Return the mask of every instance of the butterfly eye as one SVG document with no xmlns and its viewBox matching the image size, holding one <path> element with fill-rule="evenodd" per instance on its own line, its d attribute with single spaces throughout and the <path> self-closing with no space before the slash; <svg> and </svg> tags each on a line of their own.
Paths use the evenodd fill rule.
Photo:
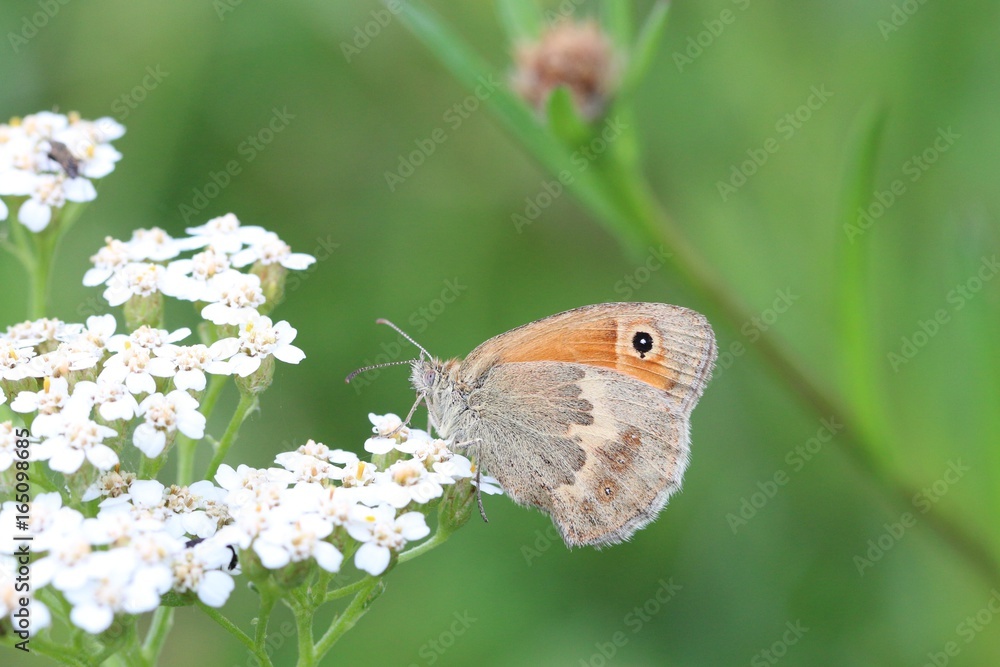
<svg viewBox="0 0 1000 667">
<path fill-rule="evenodd" d="M 645 332 L 637 332 L 634 336 L 632 342 L 634 349 L 639 353 L 641 358 L 644 358 L 645 354 L 651 350 L 653 346 L 653 339 L 651 335 Z"/>
</svg>

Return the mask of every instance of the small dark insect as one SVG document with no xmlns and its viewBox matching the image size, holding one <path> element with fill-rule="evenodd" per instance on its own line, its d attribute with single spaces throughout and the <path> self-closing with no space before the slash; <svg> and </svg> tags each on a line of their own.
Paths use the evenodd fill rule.
<svg viewBox="0 0 1000 667">
<path fill-rule="evenodd" d="M 70 178 L 76 178 L 79 174 L 79 162 L 72 154 L 69 149 L 64 143 L 50 139 L 50 149 L 47 155 L 48 157 L 59 164 Z"/>
</svg>

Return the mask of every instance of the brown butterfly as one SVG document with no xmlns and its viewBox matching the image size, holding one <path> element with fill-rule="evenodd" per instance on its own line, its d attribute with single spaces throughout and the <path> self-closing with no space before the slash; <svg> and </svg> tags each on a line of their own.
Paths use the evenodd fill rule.
<svg viewBox="0 0 1000 667">
<path fill-rule="evenodd" d="M 689 417 L 710 377 L 716 357 L 715 335 L 703 315 L 681 307 L 654 303 L 609 303 L 578 308 L 530 323 L 486 341 L 463 360 L 442 361 L 428 355 L 412 362 L 412 385 L 427 405 L 432 425 L 442 437 L 471 447 L 483 472 L 493 475 L 516 502 L 537 508 L 551 516 L 568 546 L 590 545 L 599 546 L 621 543 L 655 518 L 670 496 L 679 489 L 689 458 Z"/>
</svg>

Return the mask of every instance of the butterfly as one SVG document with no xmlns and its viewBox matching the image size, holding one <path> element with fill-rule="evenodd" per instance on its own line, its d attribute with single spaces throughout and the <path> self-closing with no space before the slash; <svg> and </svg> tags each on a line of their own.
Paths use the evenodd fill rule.
<svg viewBox="0 0 1000 667">
<path fill-rule="evenodd" d="M 609 303 L 576 308 L 522 326 L 485 341 L 465 358 L 442 361 L 424 352 L 412 363 L 411 381 L 420 401 L 426 402 L 431 424 L 441 437 L 472 448 L 481 471 L 495 477 L 508 495 L 519 504 L 534 507 L 551 516 L 567 546 L 605 546 L 625 541 L 655 518 L 673 493 L 679 490 L 690 457 L 690 415 L 711 376 L 717 352 L 713 330 L 703 315 L 683 307 L 656 303 Z"/>
</svg>

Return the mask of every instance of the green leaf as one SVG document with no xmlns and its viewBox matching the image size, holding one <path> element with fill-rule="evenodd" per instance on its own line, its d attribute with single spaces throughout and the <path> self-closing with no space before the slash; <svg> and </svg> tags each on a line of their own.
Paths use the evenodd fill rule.
<svg viewBox="0 0 1000 667">
<path fill-rule="evenodd" d="M 632 18 L 631 3 L 627 0 L 604 0 L 602 7 L 605 27 L 611 36 L 614 43 L 619 50 L 624 51 L 628 49 L 632 40 Z"/>
<path fill-rule="evenodd" d="M 880 399 L 880 379 L 874 369 L 883 367 L 872 358 L 873 339 L 869 293 L 871 288 L 866 269 L 868 243 L 864 231 L 857 226 L 857 211 L 868 206 L 875 188 L 879 148 L 888 116 L 883 106 L 871 103 L 859 113 L 852 129 L 845 172 L 838 235 L 839 242 L 837 303 L 839 314 L 841 352 L 845 393 L 864 427 L 869 430 L 872 442 L 884 442 L 888 434 L 887 417 L 881 409 L 886 403 Z"/>
<path fill-rule="evenodd" d="M 635 46 L 631 49 L 622 79 L 619 95 L 623 97 L 631 94 L 645 75 L 652 62 L 657 48 L 666 29 L 669 12 L 669 2 L 662 0 L 654 5 L 641 29 Z"/>
<path fill-rule="evenodd" d="M 540 10 L 533 0 L 497 0 L 496 7 L 501 22 L 505 29 L 510 43 L 515 46 L 524 41 L 534 41 L 540 36 L 544 21 Z"/>
</svg>

